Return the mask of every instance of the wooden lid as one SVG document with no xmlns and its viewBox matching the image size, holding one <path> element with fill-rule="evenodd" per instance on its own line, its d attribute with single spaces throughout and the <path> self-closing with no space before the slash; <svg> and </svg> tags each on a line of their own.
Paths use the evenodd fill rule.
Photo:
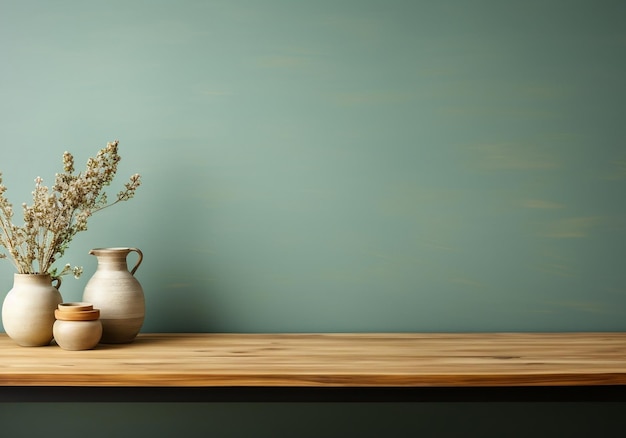
<svg viewBox="0 0 626 438">
<path fill-rule="evenodd" d="M 56 308 L 55 313 L 55 318 L 59 320 L 72 321 L 86 321 L 97 320 L 100 315 L 100 310 L 96 309 L 72 312 L 62 311 Z"/>
<path fill-rule="evenodd" d="M 65 312 L 80 312 L 84 311 L 93 310 L 93 305 L 89 303 L 83 302 L 65 302 L 67 303 L 62 303 L 58 305 L 58 310 Z"/>
</svg>

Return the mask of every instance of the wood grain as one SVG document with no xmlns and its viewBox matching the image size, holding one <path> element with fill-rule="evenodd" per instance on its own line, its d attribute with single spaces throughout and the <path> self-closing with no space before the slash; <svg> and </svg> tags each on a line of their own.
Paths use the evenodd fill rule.
<svg viewBox="0 0 626 438">
<path fill-rule="evenodd" d="M 358 334 L 140 334 L 132 344 L 99 345 L 93 350 L 67 351 L 55 346 L 28 348 L 18 346 L 4 334 L 0 334 L 0 386 L 201 386 L 359 387 L 480 386 L 541 386 L 626 385 L 626 333 L 362 333 Z"/>
</svg>

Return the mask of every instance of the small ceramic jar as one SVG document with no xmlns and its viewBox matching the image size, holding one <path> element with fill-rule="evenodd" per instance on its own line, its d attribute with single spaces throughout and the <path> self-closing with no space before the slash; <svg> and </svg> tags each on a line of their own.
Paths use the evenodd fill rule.
<svg viewBox="0 0 626 438">
<path fill-rule="evenodd" d="M 94 348 L 100 340 L 102 335 L 102 325 L 99 319 L 100 312 L 99 309 L 93 309 L 93 305 L 86 303 L 61 303 L 55 313 L 56 320 L 53 326 L 53 333 L 56 343 L 62 348 L 66 350 L 85 350 Z"/>
</svg>

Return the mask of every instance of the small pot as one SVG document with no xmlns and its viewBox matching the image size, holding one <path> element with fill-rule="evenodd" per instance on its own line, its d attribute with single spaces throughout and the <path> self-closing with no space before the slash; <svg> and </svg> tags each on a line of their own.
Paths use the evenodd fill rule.
<svg viewBox="0 0 626 438">
<path fill-rule="evenodd" d="M 99 309 L 93 309 L 93 305 L 86 303 L 63 303 L 58 305 L 58 309 L 55 310 L 55 316 L 56 320 L 53 326 L 53 333 L 56 343 L 62 348 L 66 350 L 86 350 L 94 348 L 100 340 L 102 335 L 102 324 L 99 318 L 100 313 Z"/>
</svg>

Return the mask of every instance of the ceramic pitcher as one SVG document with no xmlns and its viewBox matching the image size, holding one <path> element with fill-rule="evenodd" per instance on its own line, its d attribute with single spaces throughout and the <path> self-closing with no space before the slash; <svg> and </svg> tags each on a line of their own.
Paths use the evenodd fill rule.
<svg viewBox="0 0 626 438">
<path fill-rule="evenodd" d="M 143 259 L 143 253 L 138 248 L 95 248 L 88 253 L 96 256 L 98 263 L 96 271 L 86 284 L 83 295 L 83 301 L 93 304 L 94 308 L 100 309 L 100 320 L 102 324 L 102 332 L 101 343 L 128 343 L 133 341 L 139 332 L 143 324 L 145 315 L 145 302 L 143 288 L 134 275 Z M 129 272 L 127 262 L 127 255 L 132 252 L 138 253 L 138 258 L 133 268 Z"/>
</svg>

